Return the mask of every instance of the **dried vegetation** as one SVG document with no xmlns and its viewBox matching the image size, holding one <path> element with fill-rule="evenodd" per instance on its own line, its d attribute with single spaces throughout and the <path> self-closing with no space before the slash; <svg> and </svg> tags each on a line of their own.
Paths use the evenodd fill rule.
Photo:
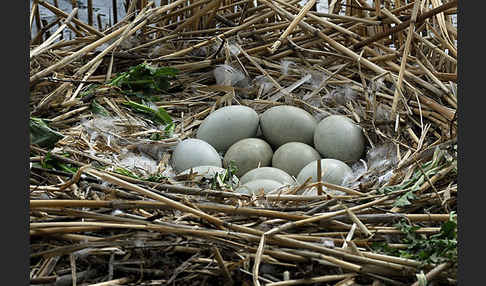
<svg viewBox="0 0 486 286">
<path fill-rule="evenodd" d="M 456 150 L 457 119 L 457 31 L 450 17 L 457 13 L 457 0 L 375 1 L 329 1 L 329 13 L 316 13 L 314 0 L 301 7 L 296 0 L 128 1 L 127 15 L 110 27 L 96 27 L 92 12 L 87 24 L 76 17 L 77 7 L 67 14 L 46 1 L 34 1 L 29 23 L 42 29 L 38 7 L 46 7 L 59 18 L 49 25 L 58 29 L 54 34 L 43 29 L 30 42 L 30 104 L 32 144 L 30 150 L 30 208 L 31 284 L 71 285 L 412 285 L 456 285 L 457 253 L 456 242 L 457 155 Z M 194 135 L 200 122 L 214 109 L 231 104 L 247 105 L 260 112 L 279 104 L 300 106 L 320 119 L 331 114 L 344 114 L 354 119 L 364 129 L 368 147 L 366 156 L 353 166 L 356 177 L 345 186 L 317 183 L 325 193 L 318 196 L 298 196 L 288 189 L 277 195 L 248 196 L 234 193 L 227 177 L 206 181 L 194 176 L 175 177 L 169 162 L 172 149 L 179 141 Z M 64 29 L 73 31 L 72 39 L 61 36 Z M 334 196 L 325 190 L 343 191 L 343 196 Z"/>
</svg>

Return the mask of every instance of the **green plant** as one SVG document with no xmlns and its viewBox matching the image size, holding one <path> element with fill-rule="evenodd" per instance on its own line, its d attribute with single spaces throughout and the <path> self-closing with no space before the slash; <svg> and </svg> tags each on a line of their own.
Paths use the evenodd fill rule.
<svg viewBox="0 0 486 286">
<path fill-rule="evenodd" d="M 133 178 L 139 180 L 153 182 L 159 183 L 163 181 L 163 180 L 167 178 L 161 174 L 157 173 L 148 175 L 147 177 L 144 177 L 137 175 L 131 171 L 127 169 L 121 167 L 117 167 L 114 171 L 115 172 L 122 175 Z"/>
<path fill-rule="evenodd" d="M 84 98 L 86 98 L 91 97 L 95 95 L 95 93 L 101 85 L 102 84 L 95 83 L 91 83 L 93 84 L 89 84 L 82 88 L 81 92 L 79 93 L 79 97 L 83 99 Z"/>
<path fill-rule="evenodd" d="M 394 226 L 404 232 L 405 236 L 402 240 L 402 242 L 408 245 L 406 249 L 398 249 L 390 247 L 387 243 L 375 243 L 371 246 L 376 250 L 391 255 L 413 259 L 421 262 L 424 264 L 437 264 L 445 262 L 457 262 L 457 218 L 456 213 L 452 212 L 448 221 L 444 222 L 441 226 L 439 233 L 431 235 L 420 234 L 415 231 L 420 228 L 415 225 L 409 224 L 407 220 L 403 220 L 396 224 Z"/>
<path fill-rule="evenodd" d="M 163 124 L 169 124 L 167 125 L 173 124 L 172 119 L 165 109 L 161 107 L 157 109 L 152 108 L 149 106 L 142 103 L 138 103 L 130 100 L 122 103 L 127 106 L 133 110 L 139 112 L 149 115 L 156 121 Z"/>
<path fill-rule="evenodd" d="M 170 67 L 160 67 L 160 68 L 152 66 L 144 62 L 136 66 L 131 67 L 128 71 L 120 74 L 113 79 L 110 84 L 118 87 L 127 92 L 147 94 L 153 94 L 153 93 L 166 91 L 170 86 L 170 80 L 174 78 L 178 74 L 178 70 Z"/>
<path fill-rule="evenodd" d="M 152 133 L 149 138 L 151 140 L 158 141 L 164 139 L 164 137 L 159 133 Z"/>
<path fill-rule="evenodd" d="M 151 175 L 147 178 L 144 180 L 148 181 L 158 183 L 164 182 L 163 181 L 168 178 L 167 177 L 160 174 L 153 174 Z"/>
<path fill-rule="evenodd" d="M 406 191 L 404 194 L 397 198 L 397 199 L 393 205 L 395 207 L 401 207 L 411 205 L 411 200 L 417 199 L 416 198 L 415 192 L 420 189 L 420 188 L 427 179 L 432 177 L 443 169 L 448 165 L 454 163 L 445 159 L 446 151 L 437 148 L 434 153 L 432 160 L 429 161 L 419 166 L 409 179 L 405 180 L 400 184 L 391 186 L 386 186 L 380 189 L 378 192 L 387 194 L 396 191 Z"/>
<path fill-rule="evenodd" d="M 211 180 L 211 188 L 214 189 L 232 189 L 233 185 L 238 183 L 238 180 L 235 174 L 238 170 L 238 169 L 234 161 L 230 161 L 230 162 L 224 173 L 216 173 L 214 177 Z"/>
<path fill-rule="evenodd" d="M 171 137 L 175 129 L 175 125 L 170 116 L 164 108 L 160 107 L 156 109 L 144 104 L 138 103 L 130 100 L 123 103 L 125 105 L 131 108 L 132 110 L 143 113 L 150 116 L 153 120 L 161 124 L 165 124 L 164 132 L 166 137 Z M 161 140 L 160 136 L 154 136 L 153 138 L 151 137 L 152 140 Z"/>
<path fill-rule="evenodd" d="M 101 115 L 104 116 L 108 116 L 110 115 L 108 111 L 101 105 L 95 100 L 94 99 L 91 103 L 90 107 L 92 112 L 95 114 Z"/>
<path fill-rule="evenodd" d="M 51 152 L 48 152 L 44 158 L 40 161 L 40 167 L 47 169 L 59 170 L 68 172 L 74 174 L 78 171 L 78 167 L 73 166 L 72 164 L 66 163 L 63 162 L 54 157 Z M 69 158 L 69 154 L 66 153 L 62 155 Z"/>
<path fill-rule="evenodd" d="M 137 179 L 141 180 L 142 178 L 136 175 L 130 171 L 124 168 L 119 167 L 115 169 L 114 168 L 114 173 L 115 172 L 122 175 L 136 179 Z"/>
<path fill-rule="evenodd" d="M 57 141 L 63 138 L 62 134 L 50 128 L 45 122 L 45 121 L 40 118 L 31 117 L 29 122 L 30 138 L 31 144 L 35 144 L 41 147 L 53 148 Z"/>
</svg>

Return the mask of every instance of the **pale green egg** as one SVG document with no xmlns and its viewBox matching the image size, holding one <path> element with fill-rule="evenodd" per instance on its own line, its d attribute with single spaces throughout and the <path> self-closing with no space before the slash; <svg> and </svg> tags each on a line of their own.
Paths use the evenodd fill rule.
<svg viewBox="0 0 486 286">
<path fill-rule="evenodd" d="M 334 159 L 321 159 L 321 167 L 322 181 L 337 185 L 342 185 L 346 180 L 352 176 L 352 169 L 348 165 L 341 161 Z M 300 172 L 297 177 L 298 183 L 303 184 L 309 177 L 313 178 L 309 182 L 317 182 L 317 160 L 315 160 L 306 165 Z"/>
<path fill-rule="evenodd" d="M 240 105 L 235 105 L 231 106 L 227 106 L 216 110 L 206 117 L 199 127 L 197 131 L 196 137 L 207 142 L 214 147 L 217 151 L 224 152 L 232 145 L 238 141 L 245 138 L 252 138 L 256 136 L 259 120 L 258 114 L 252 108 Z"/>
<path fill-rule="evenodd" d="M 317 122 L 311 114 L 300 108 L 288 105 L 282 105 L 270 108 L 263 113 L 260 120 L 260 126 L 265 140 L 273 146 L 277 148 L 282 145 L 289 142 L 300 142 L 311 145 L 313 144 L 313 135 Z"/>
<path fill-rule="evenodd" d="M 222 167 L 222 161 L 220 156 L 216 150 L 211 145 L 206 142 L 202 140 L 196 139 L 191 139 L 184 140 L 177 145 L 172 155 L 172 164 L 176 172 L 177 173 L 190 168 L 206 165 L 220 167 Z"/>
<path fill-rule="evenodd" d="M 260 192 L 262 189 L 264 194 L 268 194 L 268 193 L 284 186 L 284 185 L 278 182 L 273 180 L 263 179 L 257 179 L 259 180 L 254 180 L 242 185 L 234 191 L 243 194 L 260 194 Z"/>
<path fill-rule="evenodd" d="M 292 185 L 296 182 L 292 177 L 283 170 L 272 167 L 263 167 L 257 168 L 252 170 L 248 172 L 240 178 L 240 183 L 243 184 L 256 180 L 263 179 L 273 180 L 285 185 Z"/>
<path fill-rule="evenodd" d="M 272 166 L 276 168 L 280 169 L 292 176 L 297 177 L 302 168 L 306 166 L 309 163 L 316 160 L 321 159 L 320 154 L 312 147 L 306 144 L 299 142 L 289 142 L 279 147 L 274 153 L 272 160 Z"/>
<path fill-rule="evenodd" d="M 223 164 L 226 167 L 228 167 L 232 161 L 238 169 L 236 175 L 239 177 L 243 175 L 249 171 L 256 168 L 260 166 L 269 166 L 271 163 L 273 152 L 271 147 L 268 143 L 261 139 L 255 138 L 247 138 L 239 141 L 232 145 L 227 151 L 224 157 Z"/>
<path fill-rule="evenodd" d="M 338 115 L 332 115 L 323 119 L 316 127 L 314 135 L 314 148 L 325 158 L 331 158 L 340 160 L 347 163 L 354 163 L 360 158 L 364 151 L 365 139 L 361 128 L 350 119 L 344 116 Z"/>
</svg>

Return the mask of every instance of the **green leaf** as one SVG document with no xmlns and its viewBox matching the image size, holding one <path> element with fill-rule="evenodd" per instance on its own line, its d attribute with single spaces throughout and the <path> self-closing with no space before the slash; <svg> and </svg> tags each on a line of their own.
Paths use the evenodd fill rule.
<svg viewBox="0 0 486 286">
<path fill-rule="evenodd" d="M 164 129 L 165 134 L 167 137 L 171 137 L 173 135 L 175 128 L 175 124 L 172 122 L 168 124 Z"/>
<path fill-rule="evenodd" d="M 440 233 L 446 238 L 450 239 L 454 239 L 457 237 L 456 234 L 457 223 L 453 221 L 449 221 L 442 224 L 441 229 Z"/>
<path fill-rule="evenodd" d="M 46 155 L 41 162 L 40 166 L 43 168 L 47 169 L 60 170 L 68 172 L 74 174 L 78 171 L 78 167 L 67 164 L 60 161 L 52 155 L 53 154 L 49 151 Z M 65 157 L 69 156 L 69 154 L 64 154 Z"/>
<path fill-rule="evenodd" d="M 143 63 L 136 66 L 132 67 L 126 72 L 122 73 L 114 78 L 110 83 L 111 84 L 120 88 L 125 91 L 129 91 L 137 93 L 141 91 L 145 94 L 152 94 L 155 92 L 162 92 L 167 90 L 170 86 L 170 80 L 174 78 L 178 73 L 177 69 L 169 67 L 162 67 L 158 68 L 145 63 Z"/>
<path fill-rule="evenodd" d="M 371 244 L 371 248 L 375 250 L 380 252 L 385 253 L 396 256 L 399 256 L 400 254 L 400 250 L 391 247 L 385 242 L 374 242 Z"/>
<path fill-rule="evenodd" d="M 160 123 L 165 124 L 170 124 L 172 123 L 172 119 L 168 113 L 161 107 L 157 109 L 157 111 L 146 105 L 142 104 L 133 101 L 129 101 L 122 103 L 125 105 L 131 108 L 136 111 L 144 113 L 152 116 L 153 119 Z"/>
<path fill-rule="evenodd" d="M 77 172 L 78 168 L 79 167 L 73 167 L 69 164 L 60 163 L 58 164 L 60 169 L 67 172 L 74 174 Z"/>
<path fill-rule="evenodd" d="M 211 188 L 216 189 L 221 189 L 223 188 L 232 189 L 233 185 L 238 183 L 236 176 L 234 176 L 235 167 L 233 167 L 234 163 L 235 162 L 231 161 L 228 167 L 225 171 L 221 173 L 217 172 L 210 182 L 211 184 Z"/>
<path fill-rule="evenodd" d="M 157 174 L 149 176 L 146 180 L 152 182 L 160 183 L 161 182 L 165 179 L 166 179 L 166 177 L 160 174 Z"/>
<path fill-rule="evenodd" d="M 417 197 L 413 194 L 413 191 L 408 191 L 398 199 L 397 199 L 393 205 L 395 207 L 400 207 L 404 206 L 411 205 L 410 199 L 411 201 Z"/>
<path fill-rule="evenodd" d="M 30 136 L 31 144 L 36 144 L 41 147 L 53 148 L 56 142 L 63 138 L 62 134 L 50 128 L 42 119 L 38 118 L 30 118 L 29 128 L 30 130 Z"/>
<path fill-rule="evenodd" d="M 50 163 L 53 159 L 51 152 L 49 151 L 41 161 L 41 164 L 42 168 L 49 169 L 53 169 L 53 167 Z"/>
<path fill-rule="evenodd" d="M 120 167 L 118 168 L 117 168 L 113 171 L 120 174 L 126 176 L 137 179 L 141 179 L 140 177 L 134 174 L 130 171 L 126 169 Z"/>
<path fill-rule="evenodd" d="M 150 137 L 149 138 L 150 140 L 159 141 L 157 140 L 162 140 L 163 138 L 163 136 L 159 133 L 152 133 Z"/>
<path fill-rule="evenodd" d="M 153 75 L 157 77 L 175 77 L 178 73 L 179 72 L 177 69 L 169 67 L 163 67 L 156 69 L 156 70 Z"/>
<path fill-rule="evenodd" d="M 417 234 L 416 231 L 420 227 L 409 223 L 405 220 L 403 220 L 396 224 L 394 226 L 404 232 L 405 236 L 402 240 L 402 242 L 408 245 L 407 249 L 398 251 L 398 256 L 417 260 L 425 264 L 437 264 L 448 261 L 449 262 L 453 262 L 457 261 L 457 249 L 456 230 L 457 224 L 452 218 L 451 220 L 442 224 L 440 232 L 433 235 Z M 397 255 L 397 251 L 382 245 L 373 244 L 372 246 L 374 249 L 390 255 Z"/>
<path fill-rule="evenodd" d="M 157 117 L 164 121 L 164 123 L 169 124 L 173 123 L 172 122 L 172 119 L 165 109 L 161 107 L 159 107 L 157 111 Z"/>
<path fill-rule="evenodd" d="M 83 91 L 81 91 L 79 96 L 82 98 L 89 95 L 93 94 L 96 90 L 96 88 L 100 86 L 100 84 L 90 84 L 86 86 Z"/>
<path fill-rule="evenodd" d="M 104 116 L 108 116 L 110 115 L 108 111 L 101 105 L 95 100 L 94 99 L 91 103 L 91 111 L 95 114 L 101 115 Z"/>
</svg>

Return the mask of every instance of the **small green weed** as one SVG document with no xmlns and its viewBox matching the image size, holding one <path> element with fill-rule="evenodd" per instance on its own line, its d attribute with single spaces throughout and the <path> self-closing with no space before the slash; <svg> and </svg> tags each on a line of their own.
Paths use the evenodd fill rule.
<svg viewBox="0 0 486 286">
<path fill-rule="evenodd" d="M 178 73 L 178 70 L 170 67 L 162 67 L 158 68 L 150 65 L 144 62 L 144 63 L 132 67 L 126 72 L 121 73 L 112 80 L 110 84 L 118 87 L 124 91 L 138 95 L 149 95 L 166 91 L 170 86 L 170 80 L 175 78 Z"/>
<path fill-rule="evenodd" d="M 234 185 L 238 183 L 238 179 L 235 174 L 238 170 L 238 169 L 234 161 L 230 161 L 229 165 L 224 173 L 217 173 L 211 181 L 210 186 L 211 184 L 211 189 L 228 189 L 232 190 Z"/>
<path fill-rule="evenodd" d="M 90 105 L 92 113 L 95 114 L 105 116 L 109 116 L 110 114 L 106 109 L 95 100 L 93 100 Z"/>
<path fill-rule="evenodd" d="M 68 172 L 74 174 L 78 171 L 78 167 L 74 166 L 71 164 L 62 162 L 54 157 L 51 152 L 48 152 L 39 165 L 43 168 L 46 169 L 58 170 Z M 66 153 L 62 155 L 69 158 L 69 155 L 70 154 Z"/>
<path fill-rule="evenodd" d="M 125 105 L 135 111 L 143 113 L 148 115 L 152 117 L 152 119 L 153 119 L 159 123 L 164 124 L 169 124 L 167 125 L 173 124 L 172 119 L 165 109 L 161 107 L 157 109 L 152 108 L 149 106 L 145 104 L 141 103 L 139 103 L 129 100 L 129 101 L 122 103 Z"/>
<path fill-rule="evenodd" d="M 52 148 L 54 147 L 55 143 L 59 140 L 63 138 L 62 134 L 50 128 L 45 122 L 45 121 L 40 118 L 31 117 L 29 122 L 30 138 L 31 144 L 35 144 L 41 147 Z"/>
<path fill-rule="evenodd" d="M 386 194 L 396 191 L 404 190 L 406 192 L 398 198 L 395 202 L 393 206 L 396 207 L 402 207 L 410 205 L 412 200 L 416 199 L 415 191 L 419 190 L 422 185 L 427 179 L 432 177 L 439 172 L 448 165 L 454 163 L 449 161 L 445 158 L 445 150 L 436 149 L 434 153 L 433 159 L 425 163 L 418 167 L 418 168 L 409 179 L 405 180 L 399 185 L 387 186 L 380 189 L 379 192 Z"/>
<path fill-rule="evenodd" d="M 443 223 L 439 233 L 431 235 L 419 234 L 415 232 L 419 227 L 415 225 L 409 224 L 405 219 L 394 225 L 406 234 L 401 243 L 408 244 L 407 249 L 398 249 L 390 247 L 387 243 L 380 242 L 372 244 L 372 248 L 376 250 L 387 254 L 416 260 L 421 262 L 424 264 L 439 264 L 445 262 L 457 262 L 458 255 L 457 250 L 457 217 L 454 212 L 452 212 L 448 221 Z"/>
</svg>

